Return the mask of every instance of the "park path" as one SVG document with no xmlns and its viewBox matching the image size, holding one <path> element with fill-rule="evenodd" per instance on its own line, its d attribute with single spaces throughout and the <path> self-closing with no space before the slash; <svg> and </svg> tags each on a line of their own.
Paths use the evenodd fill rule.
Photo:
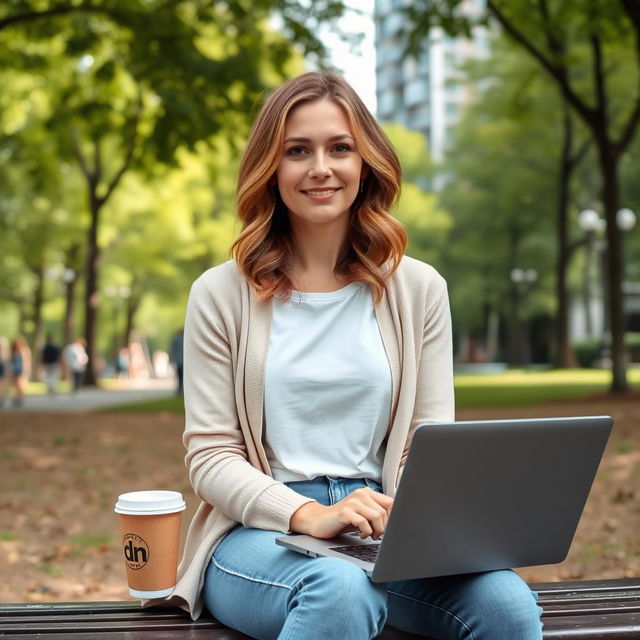
<svg viewBox="0 0 640 640">
<path fill-rule="evenodd" d="M 175 393 L 175 382 L 173 378 L 166 379 L 123 381 L 117 389 L 110 389 L 91 387 L 82 388 L 76 393 L 60 393 L 53 397 L 45 395 L 29 395 L 25 397 L 23 406 L 19 408 L 13 407 L 8 400 L 4 406 L 8 409 L 23 412 L 49 412 L 53 411 L 80 412 L 97 410 L 125 404 L 150 401 L 169 397 Z"/>
</svg>

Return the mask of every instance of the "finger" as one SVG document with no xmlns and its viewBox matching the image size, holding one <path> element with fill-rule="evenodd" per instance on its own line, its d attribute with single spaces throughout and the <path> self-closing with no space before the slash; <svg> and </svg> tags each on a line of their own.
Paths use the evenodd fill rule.
<svg viewBox="0 0 640 640">
<path fill-rule="evenodd" d="M 375 507 L 369 509 L 369 510 L 361 513 L 368 519 L 373 530 L 372 537 L 377 540 L 384 534 L 388 520 L 388 516 L 385 510 L 376 504 Z"/>
<path fill-rule="evenodd" d="M 393 505 L 394 499 L 387 495 L 376 491 L 368 487 L 363 487 L 356 490 L 349 495 L 352 496 L 366 496 L 372 499 L 385 508 L 389 513 Z"/>
<path fill-rule="evenodd" d="M 370 509 L 367 513 L 362 515 L 368 515 L 368 519 L 372 523 L 374 531 L 373 537 L 376 539 L 383 534 L 386 528 L 389 517 L 387 510 L 377 502 L 369 497 L 368 497 L 363 500 L 363 507 Z"/>
<path fill-rule="evenodd" d="M 349 524 L 353 525 L 360 531 L 360 535 L 361 539 L 365 539 L 373 534 L 373 529 L 368 519 L 364 516 L 356 511 L 350 510 L 347 515 L 349 516 Z"/>
<path fill-rule="evenodd" d="M 362 501 L 362 503 L 374 508 L 385 511 L 385 521 L 388 520 L 393 504 L 393 498 L 379 493 L 368 488 L 364 488 L 360 490 L 354 491 L 349 497 Z"/>
<path fill-rule="evenodd" d="M 371 507 L 361 503 L 357 505 L 353 509 L 354 512 L 366 519 L 370 530 L 367 535 L 369 535 L 375 539 L 377 539 L 384 533 L 386 522 L 386 512 L 378 506 Z M 360 527 L 361 532 L 364 530 Z"/>
<path fill-rule="evenodd" d="M 377 504 L 384 508 L 388 515 L 390 515 L 394 502 L 393 498 L 384 494 L 381 494 L 377 492 L 372 492 L 370 496 Z"/>
</svg>

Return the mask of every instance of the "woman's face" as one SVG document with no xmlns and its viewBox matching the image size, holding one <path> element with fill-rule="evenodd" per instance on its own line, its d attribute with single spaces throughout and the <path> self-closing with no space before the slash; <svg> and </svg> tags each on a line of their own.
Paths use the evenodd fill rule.
<svg viewBox="0 0 640 640">
<path fill-rule="evenodd" d="M 276 171 L 276 179 L 280 194 L 293 223 L 311 224 L 324 224 L 348 219 L 350 208 L 357 195 L 363 174 L 363 159 L 358 151 L 349 122 L 342 108 L 332 101 L 324 99 L 294 107 L 288 116 L 285 125 L 284 142 L 280 162 Z"/>
</svg>

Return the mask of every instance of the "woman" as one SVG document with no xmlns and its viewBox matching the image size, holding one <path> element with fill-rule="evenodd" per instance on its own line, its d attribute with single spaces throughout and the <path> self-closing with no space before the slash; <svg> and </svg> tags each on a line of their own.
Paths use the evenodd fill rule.
<svg viewBox="0 0 640 640">
<path fill-rule="evenodd" d="M 17 407 L 22 406 L 24 399 L 24 395 L 31 368 L 31 353 L 26 341 L 22 336 L 17 336 L 11 343 L 10 353 L 11 381 L 12 385 L 15 390 L 13 400 L 13 405 Z"/>
<path fill-rule="evenodd" d="M 331 74 L 309 73 L 285 83 L 266 101 L 255 123 L 239 170 L 238 211 L 244 228 L 232 247 L 235 259 L 206 272 L 192 286 L 185 327 L 185 442 L 191 482 L 202 503 L 190 527 L 174 598 L 197 617 L 205 605 L 220 621 L 253 637 L 304 640 L 314 638 L 370 639 L 380 633 L 385 623 L 432 638 L 541 639 L 539 609 L 527 586 L 511 571 L 374 585 L 359 568 L 338 559 L 311 559 L 276 546 L 274 538 L 287 530 L 327 538 L 350 528 L 377 539 L 383 533 L 415 427 L 426 422 L 453 420 L 451 331 L 446 284 L 431 266 L 403 256 L 407 234 L 387 212 L 399 193 L 400 167 L 391 145 L 360 99 L 344 80 Z"/>
</svg>

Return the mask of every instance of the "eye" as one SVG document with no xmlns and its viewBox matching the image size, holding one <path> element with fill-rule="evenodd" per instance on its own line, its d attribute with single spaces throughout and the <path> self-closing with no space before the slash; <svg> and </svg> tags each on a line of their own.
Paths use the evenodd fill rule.
<svg viewBox="0 0 640 640">
<path fill-rule="evenodd" d="M 285 152 L 286 155 L 294 157 L 298 157 L 303 155 L 306 151 L 305 147 L 299 146 L 295 146 L 288 148 Z"/>
<path fill-rule="evenodd" d="M 340 143 L 336 144 L 333 149 L 335 151 L 339 153 L 344 153 L 349 152 L 352 150 L 350 145 L 346 143 Z"/>
</svg>

